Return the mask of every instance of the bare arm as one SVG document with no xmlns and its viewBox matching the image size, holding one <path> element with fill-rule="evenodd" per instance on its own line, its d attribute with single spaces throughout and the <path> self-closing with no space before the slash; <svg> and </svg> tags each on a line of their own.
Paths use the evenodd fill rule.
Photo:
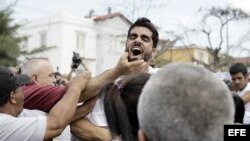
<svg viewBox="0 0 250 141">
<path fill-rule="evenodd" d="M 53 107 L 50 111 L 47 117 L 47 123 L 45 135 L 44 140 L 48 140 L 61 134 L 64 129 L 69 123 L 72 119 L 75 113 L 76 109 L 77 103 L 79 99 L 81 91 L 85 88 L 87 81 L 87 80 L 90 76 L 90 73 L 88 72 L 84 74 L 84 75 L 76 77 L 71 80 L 68 85 L 68 89 L 66 93 L 60 101 L 55 105 Z"/>
<path fill-rule="evenodd" d="M 81 119 L 71 124 L 71 133 L 78 138 L 85 141 L 94 141 L 92 140 L 99 141 L 110 141 L 111 139 L 111 135 L 108 129 L 103 127 L 99 127 L 94 125 L 86 118 L 82 119 Z M 84 129 L 84 133 L 83 131 Z"/>
<path fill-rule="evenodd" d="M 140 60 L 132 62 L 128 62 L 127 56 L 128 58 L 128 53 L 126 52 L 124 52 L 115 68 L 108 70 L 99 75 L 95 77 L 90 79 L 87 84 L 86 87 L 82 93 L 80 97 L 79 102 L 81 102 L 89 99 L 93 97 L 98 95 L 101 89 L 102 88 L 107 84 L 116 80 L 119 76 L 138 72 L 146 67 L 146 62 L 145 62 L 142 60 Z"/>
<path fill-rule="evenodd" d="M 250 102 L 250 91 L 248 91 L 241 97 L 245 105 L 246 104 L 249 102 Z"/>
<path fill-rule="evenodd" d="M 86 116 L 92 111 L 96 101 L 98 98 L 99 97 L 95 97 L 91 99 L 84 102 L 82 105 L 78 106 L 77 107 L 74 117 L 71 121 L 72 122 L 73 122 L 80 119 L 84 118 Z"/>
</svg>

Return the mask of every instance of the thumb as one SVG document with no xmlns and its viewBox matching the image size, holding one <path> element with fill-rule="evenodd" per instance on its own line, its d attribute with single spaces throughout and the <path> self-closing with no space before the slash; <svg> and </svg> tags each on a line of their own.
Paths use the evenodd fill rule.
<svg viewBox="0 0 250 141">
<path fill-rule="evenodd" d="M 124 52 L 121 57 L 121 59 L 127 59 L 128 55 L 128 52 Z"/>
</svg>

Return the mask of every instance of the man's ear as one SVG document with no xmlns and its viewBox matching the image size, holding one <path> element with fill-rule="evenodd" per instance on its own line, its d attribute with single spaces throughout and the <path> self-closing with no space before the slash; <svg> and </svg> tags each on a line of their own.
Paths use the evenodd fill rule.
<svg viewBox="0 0 250 141">
<path fill-rule="evenodd" d="M 31 81 L 37 83 L 38 82 L 38 78 L 37 75 L 33 74 L 31 77 Z"/>
<path fill-rule="evenodd" d="M 138 140 L 141 141 L 148 141 L 146 137 L 144 131 L 143 133 L 142 129 L 139 129 L 138 134 Z"/>
<path fill-rule="evenodd" d="M 152 56 L 152 58 L 156 56 L 157 54 L 156 48 L 153 48 L 151 56 Z"/>
<path fill-rule="evenodd" d="M 16 96 L 12 91 L 9 98 L 9 102 L 12 104 L 16 104 L 17 103 L 16 98 Z"/>
</svg>

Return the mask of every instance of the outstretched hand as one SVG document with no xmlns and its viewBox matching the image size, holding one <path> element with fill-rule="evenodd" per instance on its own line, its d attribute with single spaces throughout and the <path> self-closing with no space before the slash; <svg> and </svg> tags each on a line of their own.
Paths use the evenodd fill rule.
<svg viewBox="0 0 250 141">
<path fill-rule="evenodd" d="M 84 90 L 87 83 L 87 80 L 91 77 L 91 73 L 88 71 L 83 74 L 75 77 L 74 77 L 69 81 L 68 86 L 69 88 L 73 87 L 74 88 L 80 89 L 80 91 Z"/>
<path fill-rule="evenodd" d="M 145 63 L 143 59 L 134 61 L 132 62 L 128 62 L 128 53 L 126 52 L 124 52 L 115 68 L 116 74 L 119 75 L 124 75 L 132 73 L 142 72 L 147 67 L 147 63 L 146 62 Z"/>
</svg>

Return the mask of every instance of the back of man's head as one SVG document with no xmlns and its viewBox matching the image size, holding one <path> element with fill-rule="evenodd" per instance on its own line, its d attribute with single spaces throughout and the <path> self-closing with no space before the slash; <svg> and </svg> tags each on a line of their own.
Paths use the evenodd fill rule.
<svg viewBox="0 0 250 141">
<path fill-rule="evenodd" d="M 156 28 L 152 22 L 148 19 L 144 17 L 140 17 L 142 18 L 138 18 L 130 27 L 128 31 L 128 36 L 130 35 L 130 31 L 135 27 L 144 27 L 149 29 L 152 33 L 153 47 L 156 48 L 158 43 L 159 37 L 158 32 Z"/>
<path fill-rule="evenodd" d="M 150 141 L 223 141 L 223 125 L 233 123 L 234 115 L 234 105 L 232 97 L 226 85 L 215 77 L 211 72 L 201 67 L 189 64 L 180 64 L 178 63 L 165 66 L 157 73 L 153 75 L 143 89 L 138 106 L 138 115 L 140 126 L 146 137 Z"/>
<path fill-rule="evenodd" d="M 230 75 L 233 75 L 238 73 L 242 73 L 244 76 L 247 75 L 247 68 L 244 64 L 240 63 L 237 63 L 233 64 L 230 68 Z"/>
</svg>

